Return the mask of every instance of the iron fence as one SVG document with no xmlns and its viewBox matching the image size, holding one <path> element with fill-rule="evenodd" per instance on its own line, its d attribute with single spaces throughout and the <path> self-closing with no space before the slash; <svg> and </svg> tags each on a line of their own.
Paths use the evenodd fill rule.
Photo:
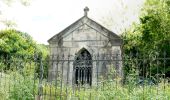
<svg viewBox="0 0 170 100">
<path fill-rule="evenodd" d="M 0 64 L 0 98 L 6 100 L 10 99 L 21 100 L 54 100 L 58 99 L 69 100 L 106 100 L 110 99 L 114 100 L 121 99 L 128 99 L 141 100 L 139 99 L 148 100 L 153 99 L 168 100 L 170 99 L 170 95 L 168 95 L 170 92 L 169 77 L 170 77 L 168 69 L 170 65 L 170 58 L 165 55 L 164 53 L 162 57 L 153 57 L 130 54 L 131 55 L 111 54 L 93 54 L 91 55 L 87 52 L 83 52 L 82 54 L 74 56 L 75 55 L 51 55 L 48 60 L 43 59 L 37 56 L 31 57 L 19 56 L 1 57 Z"/>
</svg>

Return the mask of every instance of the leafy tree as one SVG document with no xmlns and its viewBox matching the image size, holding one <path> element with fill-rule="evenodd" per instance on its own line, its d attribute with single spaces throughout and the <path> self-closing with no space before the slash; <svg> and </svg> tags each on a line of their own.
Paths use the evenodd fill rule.
<svg viewBox="0 0 170 100">
<path fill-rule="evenodd" d="M 145 4 L 142 10 L 140 18 L 140 23 L 138 24 L 134 24 L 134 26 L 132 27 L 121 36 L 125 39 L 124 46 L 124 48 L 125 54 L 130 55 L 125 57 L 130 58 L 131 58 L 132 62 L 127 63 L 127 65 L 131 65 L 129 64 L 136 61 L 134 60 L 140 58 L 144 60 L 142 61 L 138 61 L 138 66 L 140 66 L 140 70 L 139 73 L 140 75 L 144 74 L 144 76 L 147 76 L 147 73 L 155 75 L 155 74 L 160 73 L 158 74 L 162 74 L 164 73 L 168 78 L 170 75 L 170 65 L 169 60 L 155 60 L 158 58 L 166 58 L 170 57 L 170 39 L 169 41 L 170 35 L 170 8 L 170 0 L 146 0 Z M 128 72 L 134 69 L 130 66 L 125 69 Z M 151 62 L 153 59 L 152 63 L 145 59 L 145 58 L 149 58 Z"/>
<path fill-rule="evenodd" d="M 10 30 L 4 30 L 0 31 L 0 55 L 4 55 L 5 56 L 12 54 L 18 55 L 22 56 L 20 55 L 26 56 L 24 55 L 28 56 L 31 55 L 29 56 L 33 55 L 36 49 L 36 44 L 32 39 L 27 33 L 23 33 L 19 31 L 12 29 L 8 29 Z"/>
<path fill-rule="evenodd" d="M 0 33 L 0 57 L 1 61 L 0 64 L 2 65 L 1 67 L 6 70 L 8 70 L 15 67 L 16 66 L 10 66 L 13 65 L 13 60 L 22 60 L 24 64 L 24 61 L 28 60 L 33 61 L 33 56 L 36 50 L 36 44 L 28 34 L 26 33 L 21 32 L 13 29 L 8 29 L 10 30 L 1 30 Z M 22 67 L 24 67 L 23 65 Z"/>
<path fill-rule="evenodd" d="M 43 73 L 45 77 L 47 76 L 48 64 L 48 50 L 47 46 L 46 46 L 42 44 L 36 44 L 36 42 L 32 39 L 31 35 L 30 37 L 27 33 L 25 33 L 12 29 L 7 29 L 9 30 L 4 30 L 0 31 L 0 55 L 1 63 L 0 61 L 1 67 L 4 66 L 6 66 L 2 68 L 6 70 L 11 69 L 12 61 L 15 60 L 21 60 L 22 62 L 22 63 L 30 61 L 31 62 L 35 62 L 36 60 L 37 66 L 36 68 L 35 66 L 35 72 L 39 73 L 40 71 L 40 66 L 41 60 L 43 63 L 44 71 Z M 26 66 L 22 65 L 24 66 L 19 66 L 24 68 Z M 12 67 L 14 67 L 13 65 Z M 36 55 L 38 56 L 35 56 Z"/>
<path fill-rule="evenodd" d="M 39 60 L 38 65 L 39 66 L 40 66 L 40 67 L 35 67 L 37 68 L 35 69 L 37 74 L 38 73 L 39 73 L 38 76 L 39 77 L 40 77 L 40 73 L 44 73 L 43 74 L 43 78 L 47 78 L 48 73 L 49 59 L 49 50 L 48 45 L 41 44 L 37 44 L 37 48 L 39 51 L 38 56 L 39 56 L 37 60 L 38 62 Z M 40 68 L 42 66 L 43 67 L 43 72 L 40 71 L 42 71 L 41 68 Z M 42 61 L 42 65 L 41 64 L 41 60 Z"/>
</svg>

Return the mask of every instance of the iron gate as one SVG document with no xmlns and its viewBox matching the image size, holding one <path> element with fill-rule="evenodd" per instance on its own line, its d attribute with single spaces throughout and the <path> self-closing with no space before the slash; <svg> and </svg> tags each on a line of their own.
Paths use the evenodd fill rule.
<svg viewBox="0 0 170 100">
<path fill-rule="evenodd" d="M 133 55 L 129 58 L 119 59 L 119 54 L 112 55 L 110 54 L 95 54 L 90 57 L 86 54 L 80 53 L 84 55 L 79 56 L 67 55 L 52 55 L 51 57 L 55 59 L 47 60 L 43 60 L 37 56 L 28 58 L 23 61 L 23 57 L 13 57 L 16 59 L 8 59 L 1 56 L 0 65 L 0 95 L 2 99 L 30 100 L 39 99 L 44 100 L 69 99 L 67 100 L 74 99 L 72 100 L 81 99 L 89 99 L 93 100 L 100 99 L 108 99 L 111 97 L 113 97 L 109 99 L 118 99 L 118 98 L 125 99 L 129 99 L 134 96 L 137 99 L 145 99 L 148 94 L 151 93 L 156 95 L 160 95 L 162 99 L 168 100 L 169 98 L 168 94 L 169 82 L 168 84 L 169 79 L 165 75 L 166 70 L 160 70 L 160 67 L 165 68 L 170 61 L 170 58 L 166 57 L 158 58 L 153 59 L 144 57 L 145 58 L 132 59 Z M 122 68 L 129 68 L 128 66 L 132 66 L 130 68 L 133 68 L 132 72 L 128 74 L 124 72 L 125 77 L 121 77 L 122 74 L 119 68 L 122 63 Z M 137 94 L 131 94 L 137 87 L 142 91 L 140 96 Z M 156 73 L 152 73 L 151 67 L 155 67 Z M 48 66 L 53 66 L 54 68 L 53 70 L 45 69 L 50 67 Z M 119 96 L 120 93 L 124 93 L 129 96 Z M 122 92 L 119 89 L 127 89 Z M 149 98 L 156 98 L 156 96 L 148 97 Z M 128 91 L 126 94 L 126 90 Z"/>
</svg>

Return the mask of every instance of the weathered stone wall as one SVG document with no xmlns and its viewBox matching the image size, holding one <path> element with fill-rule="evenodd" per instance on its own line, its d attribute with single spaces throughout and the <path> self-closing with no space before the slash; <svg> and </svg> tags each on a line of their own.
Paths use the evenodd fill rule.
<svg viewBox="0 0 170 100">
<path fill-rule="evenodd" d="M 50 54 L 55 56 L 51 56 L 53 60 L 57 60 L 57 55 L 59 55 L 61 60 L 62 58 L 61 56 L 64 55 L 65 60 L 68 55 L 73 55 L 68 59 L 70 59 L 74 60 L 75 58 L 76 53 L 77 53 L 83 48 L 84 48 L 93 56 L 92 60 L 96 60 L 93 55 L 100 55 L 98 59 L 103 59 L 101 55 L 107 54 L 115 56 L 114 60 L 115 59 L 121 59 L 121 46 L 120 41 L 116 42 L 114 38 L 110 37 L 108 37 L 109 35 L 109 33 L 100 33 L 100 32 L 85 24 L 83 25 L 82 25 L 73 31 L 69 33 L 62 35 L 62 37 L 58 37 L 58 41 L 57 39 L 56 42 L 50 44 Z M 68 80 L 69 84 L 72 84 L 72 79 L 74 78 L 73 69 L 73 62 L 66 62 L 61 65 L 61 63 L 57 64 L 56 63 L 58 62 L 55 61 L 51 63 L 51 67 L 49 69 L 49 79 L 55 80 L 58 75 L 56 75 L 56 71 L 61 72 L 62 72 L 63 69 L 63 81 L 65 84 L 67 80 L 67 76 L 69 76 Z M 103 75 L 110 70 L 109 67 L 113 65 L 121 77 L 122 71 L 122 65 L 121 61 L 116 62 L 116 61 L 109 64 L 109 63 L 104 66 L 103 66 L 102 62 L 99 62 L 99 64 L 96 64 L 96 62 L 93 62 L 93 63 L 92 84 L 96 84 L 97 79 L 97 75 L 99 76 Z M 67 73 L 68 69 L 68 63 L 69 65 L 69 73 Z M 63 68 L 62 70 L 62 66 L 64 66 Z"/>
</svg>

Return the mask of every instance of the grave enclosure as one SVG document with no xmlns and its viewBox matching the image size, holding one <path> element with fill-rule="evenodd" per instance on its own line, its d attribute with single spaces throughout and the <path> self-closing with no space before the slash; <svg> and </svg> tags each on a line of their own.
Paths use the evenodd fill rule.
<svg viewBox="0 0 170 100">
<path fill-rule="evenodd" d="M 62 78 L 63 83 L 71 85 L 77 85 L 82 84 L 82 85 L 86 84 L 91 85 L 89 86 L 98 84 L 100 78 L 101 79 L 106 79 L 108 75 L 106 74 L 112 69 L 114 69 L 117 75 L 115 75 L 121 78 L 123 76 L 122 67 L 122 62 L 120 61 L 122 58 L 122 50 L 121 52 L 122 41 L 120 37 L 113 32 L 112 32 L 96 22 L 88 17 L 88 13 L 89 9 L 87 6 L 84 10 L 84 16 L 54 36 L 48 40 L 50 48 L 50 65 L 48 73 L 48 80 L 50 81 L 54 81 L 59 78 Z"/>
</svg>

